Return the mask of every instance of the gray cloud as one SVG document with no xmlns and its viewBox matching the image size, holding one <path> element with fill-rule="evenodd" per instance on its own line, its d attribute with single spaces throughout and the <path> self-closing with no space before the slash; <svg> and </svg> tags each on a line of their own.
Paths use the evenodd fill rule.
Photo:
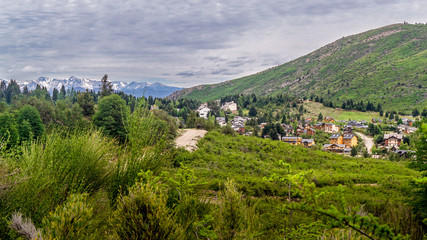
<svg viewBox="0 0 427 240">
<path fill-rule="evenodd" d="M 213 1 L 191 0 L 186 1 L 172 0 L 151 1 L 143 0 L 114 1 L 104 0 L 66 0 L 60 1 L 36 0 L 0 1 L 0 56 L 3 60 L 0 64 L 0 78 L 11 78 L 22 80 L 38 78 L 38 74 L 54 77 L 66 77 L 70 75 L 79 75 L 83 77 L 100 78 L 105 73 L 118 80 L 160 79 L 183 87 L 226 80 L 260 71 L 308 53 L 343 36 L 398 22 L 427 22 L 424 11 L 427 7 L 427 2 L 423 0 L 357 0 L 353 1 L 331 0 L 269 0 L 261 1 L 257 0 Z"/>
</svg>

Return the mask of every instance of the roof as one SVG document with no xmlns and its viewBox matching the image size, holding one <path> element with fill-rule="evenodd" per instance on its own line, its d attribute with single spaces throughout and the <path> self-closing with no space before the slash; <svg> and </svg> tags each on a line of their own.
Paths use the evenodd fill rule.
<svg viewBox="0 0 427 240">
<path fill-rule="evenodd" d="M 393 138 L 393 137 L 398 139 L 402 139 L 403 138 L 403 134 L 393 133 L 389 133 L 391 134 L 384 134 L 384 139 L 386 139 Z"/>
<path fill-rule="evenodd" d="M 352 134 L 344 134 L 343 138 L 346 139 L 351 139 L 356 136 Z"/>
<path fill-rule="evenodd" d="M 303 142 L 311 143 L 315 140 L 313 139 L 302 139 L 302 141 L 300 142 L 305 143 Z"/>
<path fill-rule="evenodd" d="M 338 134 L 332 134 L 330 137 L 330 139 L 333 139 L 338 138 L 342 135 Z"/>
</svg>

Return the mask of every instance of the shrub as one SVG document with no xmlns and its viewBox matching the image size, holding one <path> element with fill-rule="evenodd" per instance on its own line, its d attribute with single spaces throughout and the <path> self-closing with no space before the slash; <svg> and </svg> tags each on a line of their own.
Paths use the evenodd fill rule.
<svg viewBox="0 0 427 240">
<path fill-rule="evenodd" d="M 4 203 L 7 207 L 9 214 L 20 209 L 24 214 L 32 218 L 36 226 L 47 213 L 66 200 L 69 195 L 73 193 L 81 193 L 85 192 L 92 194 L 99 190 L 104 184 L 108 173 L 107 164 L 111 157 L 111 153 L 114 149 L 111 141 L 106 139 L 98 132 L 93 131 L 89 133 L 66 133 L 63 135 L 56 133 L 47 136 L 45 140 L 31 143 L 28 147 L 24 147 L 22 155 L 17 162 L 21 171 L 19 175 L 15 176 L 17 184 L 12 189 L 5 197 Z"/>
<path fill-rule="evenodd" d="M 147 183 L 138 182 L 132 187 L 131 187 L 127 196 L 121 196 L 117 204 L 117 209 L 113 214 L 112 221 L 111 221 L 115 234 L 121 239 L 183 239 L 183 231 L 180 225 L 176 223 L 173 217 L 173 213 L 166 205 L 167 197 L 159 182 L 154 182 L 149 179 Z"/>
<path fill-rule="evenodd" d="M 88 194 L 72 194 L 63 205 L 58 207 L 46 217 L 43 220 L 44 229 L 43 234 L 43 240 L 58 239 L 99 239 L 99 235 L 97 225 L 93 219 L 93 209 L 87 201 Z"/>
</svg>

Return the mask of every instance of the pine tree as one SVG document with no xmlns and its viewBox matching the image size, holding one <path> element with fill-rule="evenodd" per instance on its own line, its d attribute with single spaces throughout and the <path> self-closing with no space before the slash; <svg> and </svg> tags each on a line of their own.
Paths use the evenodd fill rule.
<svg viewBox="0 0 427 240">
<path fill-rule="evenodd" d="M 55 87 L 52 94 L 52 99 L 55 103 L 58 99 L 58 96 L 59 92 Z"/>
<path fill-rule="evenodd" d="M 113 90 L 111 82 L 108 81 L 108 76 L 109 75 L 105 74 L 102 79 L 101 82 L 101 97 L 103 97 L 111 95 L 113 92 Z"/>
</svg>

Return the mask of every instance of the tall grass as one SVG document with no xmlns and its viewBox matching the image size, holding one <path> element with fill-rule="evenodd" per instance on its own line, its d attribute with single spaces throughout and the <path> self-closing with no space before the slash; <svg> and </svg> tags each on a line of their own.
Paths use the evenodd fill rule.
<svg viewBox="0 0 427 240">
<path fill-rule="evenodd" d="M 112 176 L 109 192 L 111 200 L 113 204 L 120 193 L 127 193 L 127 189 L 136 182 L 139 172 L 150 170 L 156 173 L 160 172 L 162 168 L 170 163 L 170 152 L 166 150 L 171 148 L 170 141 L 168 140 L 171 133 L 170 128 L 166 122 L 158 118 L 150 111 L 140 104 L 135 110 L 125 121 L 125 127 L 127 134 L 127 145 L 124 152 L 118 160 Z"/>
<path fill-rule="evenodd" d="M 64 202 L 70 194 L 77 193 L 87 193 L 92 194 L 99 190 L 104 184 L 108 175 L 109 170 L 108 166 L 111 159 L 114 148 L 113 142 L 102 136 L 99 132 L 91 131 L 92 132 L 74 133 L 53 133 L 47 136 L 42 140 L 34 142 L 23 148 L 22 156 L 15 160 L 16 167 L 20 169 L 20 173 L 14 179 L 15 185 L 5 197 L 1 200 L 6 207 L 5 209 L 0 209 L 1 213 L 9 215 L 11 212 L 20 210 L 23 214 L 32 219 L 37 226 L 41 223 L 41 219 L 50 211 L 60 204 Z"/>
</svg>

